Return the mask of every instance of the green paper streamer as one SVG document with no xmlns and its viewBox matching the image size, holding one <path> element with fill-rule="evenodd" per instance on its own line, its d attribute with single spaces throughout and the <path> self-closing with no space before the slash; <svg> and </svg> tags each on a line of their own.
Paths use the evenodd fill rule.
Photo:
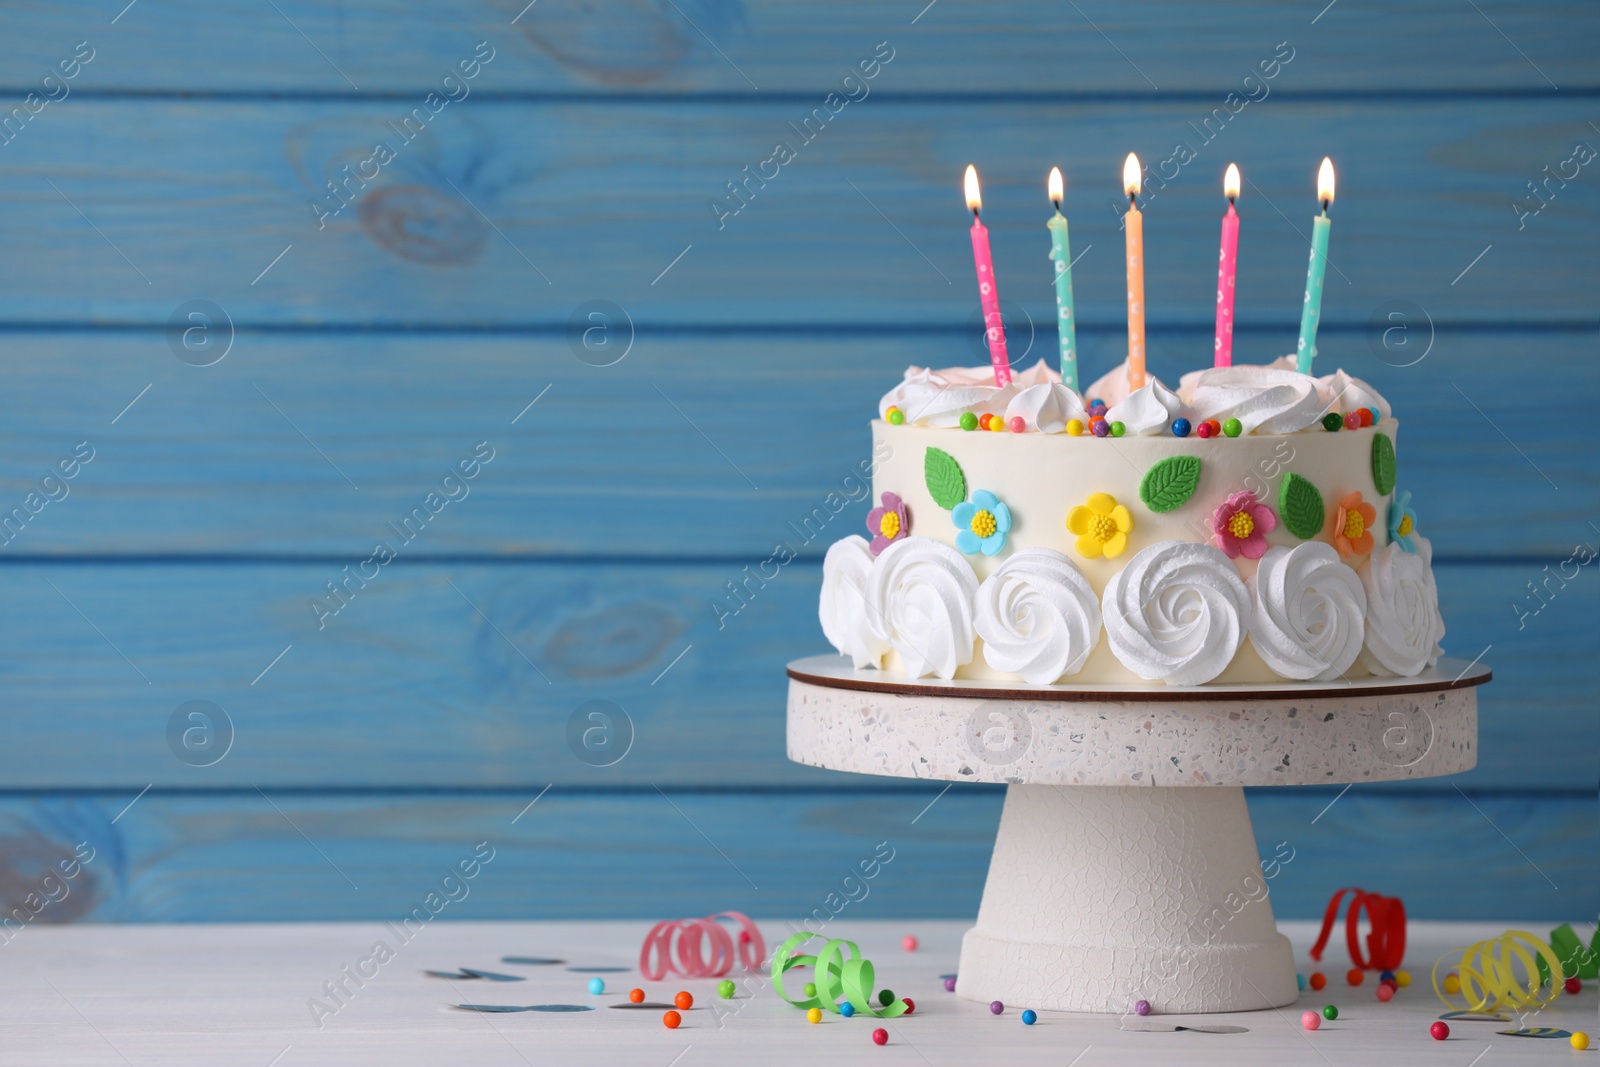
<svg viewBox="0 0 1600 1067">
<path fill-rule="evenodd" d="M 895 1018 L 907 1011 L 905 1002 L 898 998 L 886 1007 L 874 1007 L 875 970 L 871 961 L 864 957 L 855 942 L 839 939 L 827 940 L 817 955 L 796 955 L 791 953 L 805 942 L 823 935 L 803 931 L 788 939 L 777 949 L 772 959 L 771 979 L 775 990 L 784 1000 L 801 1009 L 817 1008 L 839 1014 L 841 1001 L 849 1001 L 858 1014 L 879 1018 Z M 816 997 L 792 998 L 784 989 L 783 976 L 791 967 L 812 966 Z"/>
</svg>

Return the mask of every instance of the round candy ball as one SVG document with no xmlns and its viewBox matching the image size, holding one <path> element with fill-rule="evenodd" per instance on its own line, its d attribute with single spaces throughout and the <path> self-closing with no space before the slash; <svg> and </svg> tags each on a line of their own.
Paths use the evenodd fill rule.
<svg viewBox="0 0 1600 1067">
<path fill-rule="evenodd" d="M 1242 423 L 1236 418 L 1229 418 L 1223 422 L 1222 426 L 1224 434 L 1230 438 L 1236 438 L 1240 436 L 1242 432 Z"/>
<path fill-rule="evenodd" d="M 693 996 L 687 991 L 679 991 L 674 998 L 674 1005 L 681 1010 L 687 1010 L 692 1007 L 694 1000 Z"/>
<path fill-rule="evenodd" d="M 1347 429 L 1359 429 L 1361 425 L 1359 413 L 1352 410 L 1344 415 L 1344 427 Z"/>
<path fill-rule="evenodd" d="M 806 1012 L 807 1021 L 813 1024 L 820 1023 L 823 1014 L 820 1008 L 813 1007 Z"/>
<path fill-rule="evenodd" d="M 1371 413 L 1372 421 L 1372 425 L 1381 422 L 1381 412 L 1376 407 L 1369 407 L 1367 410 Z"/>
<path fill-rule="evenodd" d="M 879 1028 L 872 1031 L 872 1039 L 874 1043 L 881 1046 L 887 1044 L 889 1036 L 886 1030 Z"/>
<path fill-rule="evenodd" d="M 896 999 L 892 990 L 886 988 L 881 990 L 878 997 L 880 1005 L 885 1006 L 891 1005 Z"/>
<path fill-rule="evenodd" d="M 1321 1015 L 1314 1011 L 1306 1011 L 1301 1018 L 1301 1024 L 1304 1029 L 1314 1031 L 1320 1028 L 1322 1020 Z"/>
<path fill-rule="evenodd" d="M 1322 418 L 1322 424 L 1325 429 L 1330 432 L 1337 431 L 1343 427 L 1343 420 L 1342 416 L 1334 412 L 1330 412 Z"/>
<path fill-rule="evenodd" d="M 1066 425 L 1066 432 L 1071 436 L 1082 436 L 1086 428 L 1081 420 L 1075 419 L 1070 419 Z"/>
<path fill-rule="evenodd" d="M 1390 1001 L 1393 997 L 1395 992 L 1395 986 L 1386 982 L 1380 984 L 1376 992 L 1377 999 L 1381 1002 L 1386 1003 Z"/>
<path fill-rule="evenodd" d="M 1313 972 L 1310 976 L 1308 982 L 1310 988 L 1315 991 L 1320 991 L 1326 986 L 1326 978 L 1324 974 L 1320 972 Z"/>
<path fill-rule="evenodd" d="M 1395 972 L 1391 970 L 1383 970 L 1380 974 L 1380 981 L 1390 981 L 1395 979 Z"/>
<path fill-rule="evenodd" d="M 1350 986 L 1360 986 L 1364 980 L 1364 972 L 1357 968 L 1351 968 L 1347 973 L 1347 981 Z"/>
<path fill-rule="evenodd" d="M 1195 429 L 1196 436 L 1202 439 L 1208 439 L 1213 436 L 1211 425 L 1207 422 L 1201 422 Z"/>
<path fill-rule="evenodd" d="M 1355 412 L 1359 417 L 1360 426 L 1364 428 L 1373 425 L 1373 413 L 1371 408 L 1360 408 Z"/>
<path fill-rule="evenodd" d="M 1103 416 L 1108 409 L 1106 404 L 1102 399 L 1090 399 L 1087 411 L 1092 415 Z"/>
<path fill-rule="evenodd" d="M 891 425 L 902 425 L 905 420 L 904 412 L 897 408 L 893 408 L 888 413 L 888 420 Z"/>
<path fill-rule="evenodd" d="M 915 1009 L 914 1001 L 910 997 L 902 999 L 902 1002 L 905 1006 L 905 1010 L 904 1014 L 909 1015 L 913 1013 Z"/>
<path fill-rule="evenodd" d="M 1030 1009 L 1024 1010 L 1021 1014 L 1021 1019 L 1024 1024 L 1030 1026 L 1035 1024 L 1037 1020 L 1037 1013 Z"/>
<path fill-rule="evenodd" d="M 1092 427 L 1094 435 L 1099 438 L 1104 438 L 1111 435 L 1110 424 L 1103 418 L 1098 418 L 1092 421 Z"/>
<path fill-rule="evenodd" d="M 970 412 L 963 412 L 959 419 L 961 428 L 966 431 L 972 431 L 978 429 L 978 420 L 976 415 Z"/>
<path fill-rule="evenodd" d="M 628 996 L 629 1001 L 633 1003 L 642 1003 L 645 998 L 645 992 L 641 989 L 637 988 L 630 990 Z"/>
<path fill-rule="evenodd" d="M 736 991 L 736 985 L 732 980 L 724 979 L 717 985 L 717 993 L 723 999 L 731 999 L 734 995 Z"/>
<path fill-rule="evenodd" d="M 955 977 L 952 977 L 944 979 L 944 987 L 947 992 L 955 992 L 956 981 Z"/>
<path fill-rule="evenodd" d="M 1587 1033 L 1580 1031 L 1573 1033 L 1570 1039 L 1571 1047 L 1577 1050 L 1582 1051 L 1587 1049 L 1590 1043 L 1590 1038 Z"/>
<path fill-rule="evenodd" d="M 992 1014 L 998 1015 L 1003 1013 L 1004 1009 L 1004 1005 L 1000 1000 L 992 1001 L 989 1007 Z"/>
<path fill-rule="evenodd" d="M 1322 1014 L 1324 1018 L 1330 1021 L 1336 1020 L 1339 1014 L 1337 1006 L 1330 1004 L 1322 1008 Z"/>
<path fill-rule="evenodd" d="M 672 1029 L 678 1028 L 682 1021 L 680 1015 L 677 1011 L 669 1010 L 663 1014 L 663 1023 L 667 1028 Z"/>
<path fill-rule="evenodd" d="M 1571 995 L 1575 995 L 1581 992 L 1582 986 L 1581 979 L 1577 976 L 1567 977 L 1564 983 L 1565 992 Z"/>
<path fill-rule="evenodd" d="M 1006 429 L 1005 418 L 1001 415 L 990 415 L 987 427 L 991 432 L 1001 432 Z"/>
<path fill-rule="evenodd" d="M 604 981 L 600 978 L 596 977 L 590 979 L 587 984 L 587 988 L 590 994 L 598 995 L 604 992 Z"/>
<path fill-rule="evenodd" d="M 1395 976 L 1397 985 L 1401 988 L 1408 987 L 1411 982 L 1411 977 L 1408 971 L 1401 970 L 1396 972 Z"/>
<path fill-rule="evenodd" d="M 814 983 L 806 983 L 803 988 L 803 994 L 807 997 L 815 997 L 817 994 L 817 990 Z"/>
<path fill-rule="evenodd" d="M 1173 421 L 1171 425 L 1171 431 L 1174 436 L 1181 438 L 1187 437 L 1191 430 L 1191 423 L 1186 419 L 1180 418 Z"/>
<path fill-rule="evenodd" d="M 840 1013 L 843 1017 L 848 1018 L 852 1017 L 856 1012 L 852 1003 L 846 1001 L 840 1005 Z"/>
<path fill-rule="evenodd" d="M 980 413 L 977 418 L 977 424 L 979 429 L 988 430 L 991 417 L 989 413 Z"/>
<path fill-rule="evenodd" d="M 1026 421 L 1020 416 L 1014 416 L 1009 420 L 1008 427 L 1012 432 L 1019 434 L 1025 432 L 1026 428 Z M 916 938 L 908 938 L 914 943 Z"/>
<path fill-rule="evenodd" d="M 1456 994 L 1460 992 L 1460 983 L 1459 978 L 1456 974 L 1452 973 L 1447 975 L 1442 985 L 1445 993 L 1451 995 Z"/>
<path fill-rule="evenodd" d="M 905 951 L 910 952 L 916 952 L 919 946 L 919 940 L 913 935 L 908 934 L 902 940 L 902 946 Z"/>
<path fill-rule="evenodd" d="M 1296 978 L 1298 990 L 1304 990 L 1307 986 L 1307 980 L 1305 975 L 1301 973 L 1297 973 Z"/>
<path fill-rule="evenodd" d="M 1110 423 L 1111 436 L 1119 438 L 1126 434 L 1126 427 L 1124 423 L 1120 421 L 1114 421 Z"/>
<path fill-rule="evenodd" d="M 1151 1006 L 1148 1000 L 1140 999 L 1134 1003 L 1134 1010 L 1137 1015 L 1142 1016 L 1148 1016 L 1151 1012 Z"/>
<path fill-rule="evenodd" d="M 1450 1028 L 1444 1021 L 1436 1021 L 1430 1027 L 1430 1034 L 1436 1040 L 1442 1041 L 1448 1039 L 1450 1032 Z"/>
</svg>

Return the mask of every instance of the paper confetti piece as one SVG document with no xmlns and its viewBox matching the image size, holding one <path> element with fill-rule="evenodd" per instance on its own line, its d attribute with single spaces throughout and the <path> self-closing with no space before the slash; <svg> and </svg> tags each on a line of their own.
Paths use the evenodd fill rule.
<svg viewBox="0 0 1600 1067">
<path fill-rule="evenodd" d="M 501 962 L 509 964 L 530 966 L 560 965 L 566 963 L 564 959 L 515 956 L 506 956 L 501 958 Z"/>
<path fill-rule="evenodd" d="M 1554 950 L 1535 935 L 1526 931 L 1510 930 L 1498 937 L 1472 944 L 1462 951 L 1460 962 L 1449 968 L 1457 973 L 1461 998 L 1467 1010 L 1475 1012 L 1491 1011 L 1506 1006 L 1522 1009 L 1542 1007 L 1555 999 L 1561 991 L 1560 979 L 1544 979 L 1537 961 L 1544 960 L 1549 975 L 1561 974 L 1561 963 Z M 1441 957 L 1432 968 L 1434 989 L 1441 1002 L 1452 1008 L 1459 1007 L 1443 990 L 1441 972 L 1447 957 Z"/>
<path fill-rule="evenodd" d="M 754 922 L 740 912 L 727 911 L 702 918 L 658 922 L 647 935 L 641 948 L 639 970 L 646 980 L 659 981 L 674 973 L 690 978 L 724 977 L 732 971 L 736 959 L 747 969 L 758 969 L 765 954 L 764 940 Z M 740 925 L 737 949 L 734 936 L 719 922 L 721 918 L 732 920 Z"/>
<path fill-rule="evenodd" d="M 1557 1028 L 1541 1027 L 1497 1031 L 1498 1035 L 1515 1036 L 1529 1038 L 1564 1039 L 1572 1037 L 1571 1031 Z"/>
<path fill-rule="evenodd" d="M 1511 1018 L 1498 1012 L 1488 1013 L 1461 1011 L 1451 1011 L 1438 1016 L 1442 1020 L 1473 1022 L 1512 1022 Z"/>
<path fill-rule="evenodd" d="M 453 1006 L 460 1010 L 487 1013 L 546 1012 L 554 1013 L 594 1011 L 592 1006 L 566 1004 L 516 1005 L 459 1004 Z"/>
<path fill-rule="evenodd" d="M 777 994 L 797 1008 L 817 1008 L 839 1014 L 841 1001 L 850 1003 L 855 1013 L 878 1018 L 896 1018 L 907 1010 L 907 1003 L 898 997 L 890 1005 L 878 1007 L 874 995 L 875 972 L 872 962 L 863 956 L 854 942 L 838 939 L 828 940 L 816 955 L 795 955 L 793 951 L 807 940 L 823 936 L 812 932 L 801 932 L 786 940 L 773 956 L 771 978 Z M 812 966 L 815 996 L 794 998 L 784 991 L 784 975 L 790 968 Z"/>
<path fill-rule="evenodd" d="M 632 967 L 612 966 L 594 966 L 592 967 L 568 967 L 567 971 L 575 973 L 631 973 Z"/>
</svg>

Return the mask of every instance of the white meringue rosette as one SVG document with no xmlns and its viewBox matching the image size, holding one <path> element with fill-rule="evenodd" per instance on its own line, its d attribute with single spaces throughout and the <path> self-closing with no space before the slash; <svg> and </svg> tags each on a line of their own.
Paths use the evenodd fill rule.
<svg viewBox="0 0 1600 1067">
<path fill-rule="evenodd" d="M 900 407 L 907 424 L 946 428 L 958 427 L 962 413 L 996 412 L 1004 410 L 1019 391 L 1032 386 L 1060 382 L 1059 374 L 1041 360 L 1032 367 L 1015 375 L 1010 383 L 1003 387 L 995 386 L 993 367 L 954 367 L 935 370 L 911 365 L 905 372 L 902 382 L 883 396 L 879 404 L 879 415 L 885 418 L 890 407 Z"/>
<path fill-rule="evenodd" d="M 1010 402 L 1005 411 L 1005 418 L 1008 425 L 1013 417 L 1021 417 L 1027 429 L 1050 434 L 1064 433 L 1069 420 L 1077 419 L 1087 426 L 1090 418 L 1081 397 L 1059 381 L 1025 387 Z"/>
<path fill-rule="evenodd" d="M 1326 410 L 1344 413 L 1359 408 L 1372 407 L 1378 410 L 1382 419 L 1386 420 L 1391 417 L 1391 409 L 1386 399 L 1365 381 L 1350 376 L 1341 369 L 1316 380 Z"/>
<path fill-rule="evenodd" d="M 1030 548 L 1015 553 L 982 583 L 977 592 L 975 624 L 986 663 L 996 670 L 1015 674 L 1031 684 L 1049 684 L 1064 676 L 1078 673 L 1099 641 L 1102 625 L 1100 604 L 1090 584 L 1066 555 L 1048 548 Z"/>
<path fill-rule="evenodd" d="M 1107 584 L 1101 606 L 1108 644 L 1120 662 L 1140 677 L 1173 685 L 1200 685 L 1212 680 L 1229 665 L 1249 630 L 1252 611 L 1250 593 L 1229 558 L 1214 546 L 1186 541 L 1164 541 L 1140 551 Z"/>
<path fill-rule="evenodd" d="M 1282 677 L 1297 680 L 1331 680 L 1344 674 L 1362 653 L 1367 598 L 1359 575 L 1342 561 L 1334 548 L 1323 542 L 1305 542 L 1293 547 L 1272 547 L 1262 556 L 1248 585 L 1253 597 L 1253 613 L 1248 639 L 1267 666 Z"/>
<path fill-rule="evenodd" d="M 1196 421 L 1238 419 L 1245 433 L 1280 434 L 1296 433 L 1318 425 L 1327 408 L 1317 380 L 1296 371 L 1254 366 L 1238 365 L 1211 368 L 1184 377 L 1179 387 Z"/>
<path fill-rule="evenodd" d="M 868 542 L 860 536 L 852 535 L 835 542 L 828 550 L 824 559 L 819 615 L 825 637 L 838 652 L 851 657 L 854 667 L 881 667 L 882 658 L 891 646 L 872 628 L 867 600 L 871 570 L 875 561 Z"/>
<path fill-rule="evenodd" d="M 1446 632 L 1438 606 L 1437 588 L 1431 569 L 1431 544 L 1423 536 L 1412 534 L 1418 552 L 1408 554 L 1395 542 L 1373 551 L 1360 573 L 1367 597 L 1365 643 L 1359 659 L 1373 675 L 1410 677 L 1435 664 L 1443 651 L 1439 644 Z"/>
<path fill-rule="evenodd" d="M 957 668 L 970 662 L 974 654 L 974 602 L 978 587 L 977 577 L 967 560 L 955 549 L 929 537 L 906 537 L 891 544 L 879 555 L 871 570 L 866 609 L 868 620 L 878 637 L 887 641 L 900 656 L 907 674 L 913 678 L 934 675 L 947 680 L 953 678 Z"/>
<path fill-rule="evenodd" d="M 1105 416 L 1109 423 L 1123 422 L 1127 436 L 1153 436 L 1170 433 L 1172 421 L 1184 415 L 1185 406 L 1179 396 L 1153 377 L 1149 377 L 1145 385 L 1129 394 L 1124 399 L 1110 407 Z"/>
</svg>

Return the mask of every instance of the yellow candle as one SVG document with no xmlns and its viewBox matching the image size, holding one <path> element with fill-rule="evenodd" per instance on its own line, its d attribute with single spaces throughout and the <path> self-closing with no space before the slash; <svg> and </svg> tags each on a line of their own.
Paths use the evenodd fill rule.
<svg viewBox="0 0 1600 1067">
<path fill-rule="evenodd" d="M 1143 237 L 1142 230 L 1142 214 L 1137 207 L 1137 196 L 1141 187 L 1141 167 L 1135 154 L 1130 153 L 1125 162 L 1123 183 L 1131 204 L 1124 221 L 1125 232 L 1128 317 L 1128 385 L 1130 393 L 1146 384 L 1146 365 Z"/>
</svg>

